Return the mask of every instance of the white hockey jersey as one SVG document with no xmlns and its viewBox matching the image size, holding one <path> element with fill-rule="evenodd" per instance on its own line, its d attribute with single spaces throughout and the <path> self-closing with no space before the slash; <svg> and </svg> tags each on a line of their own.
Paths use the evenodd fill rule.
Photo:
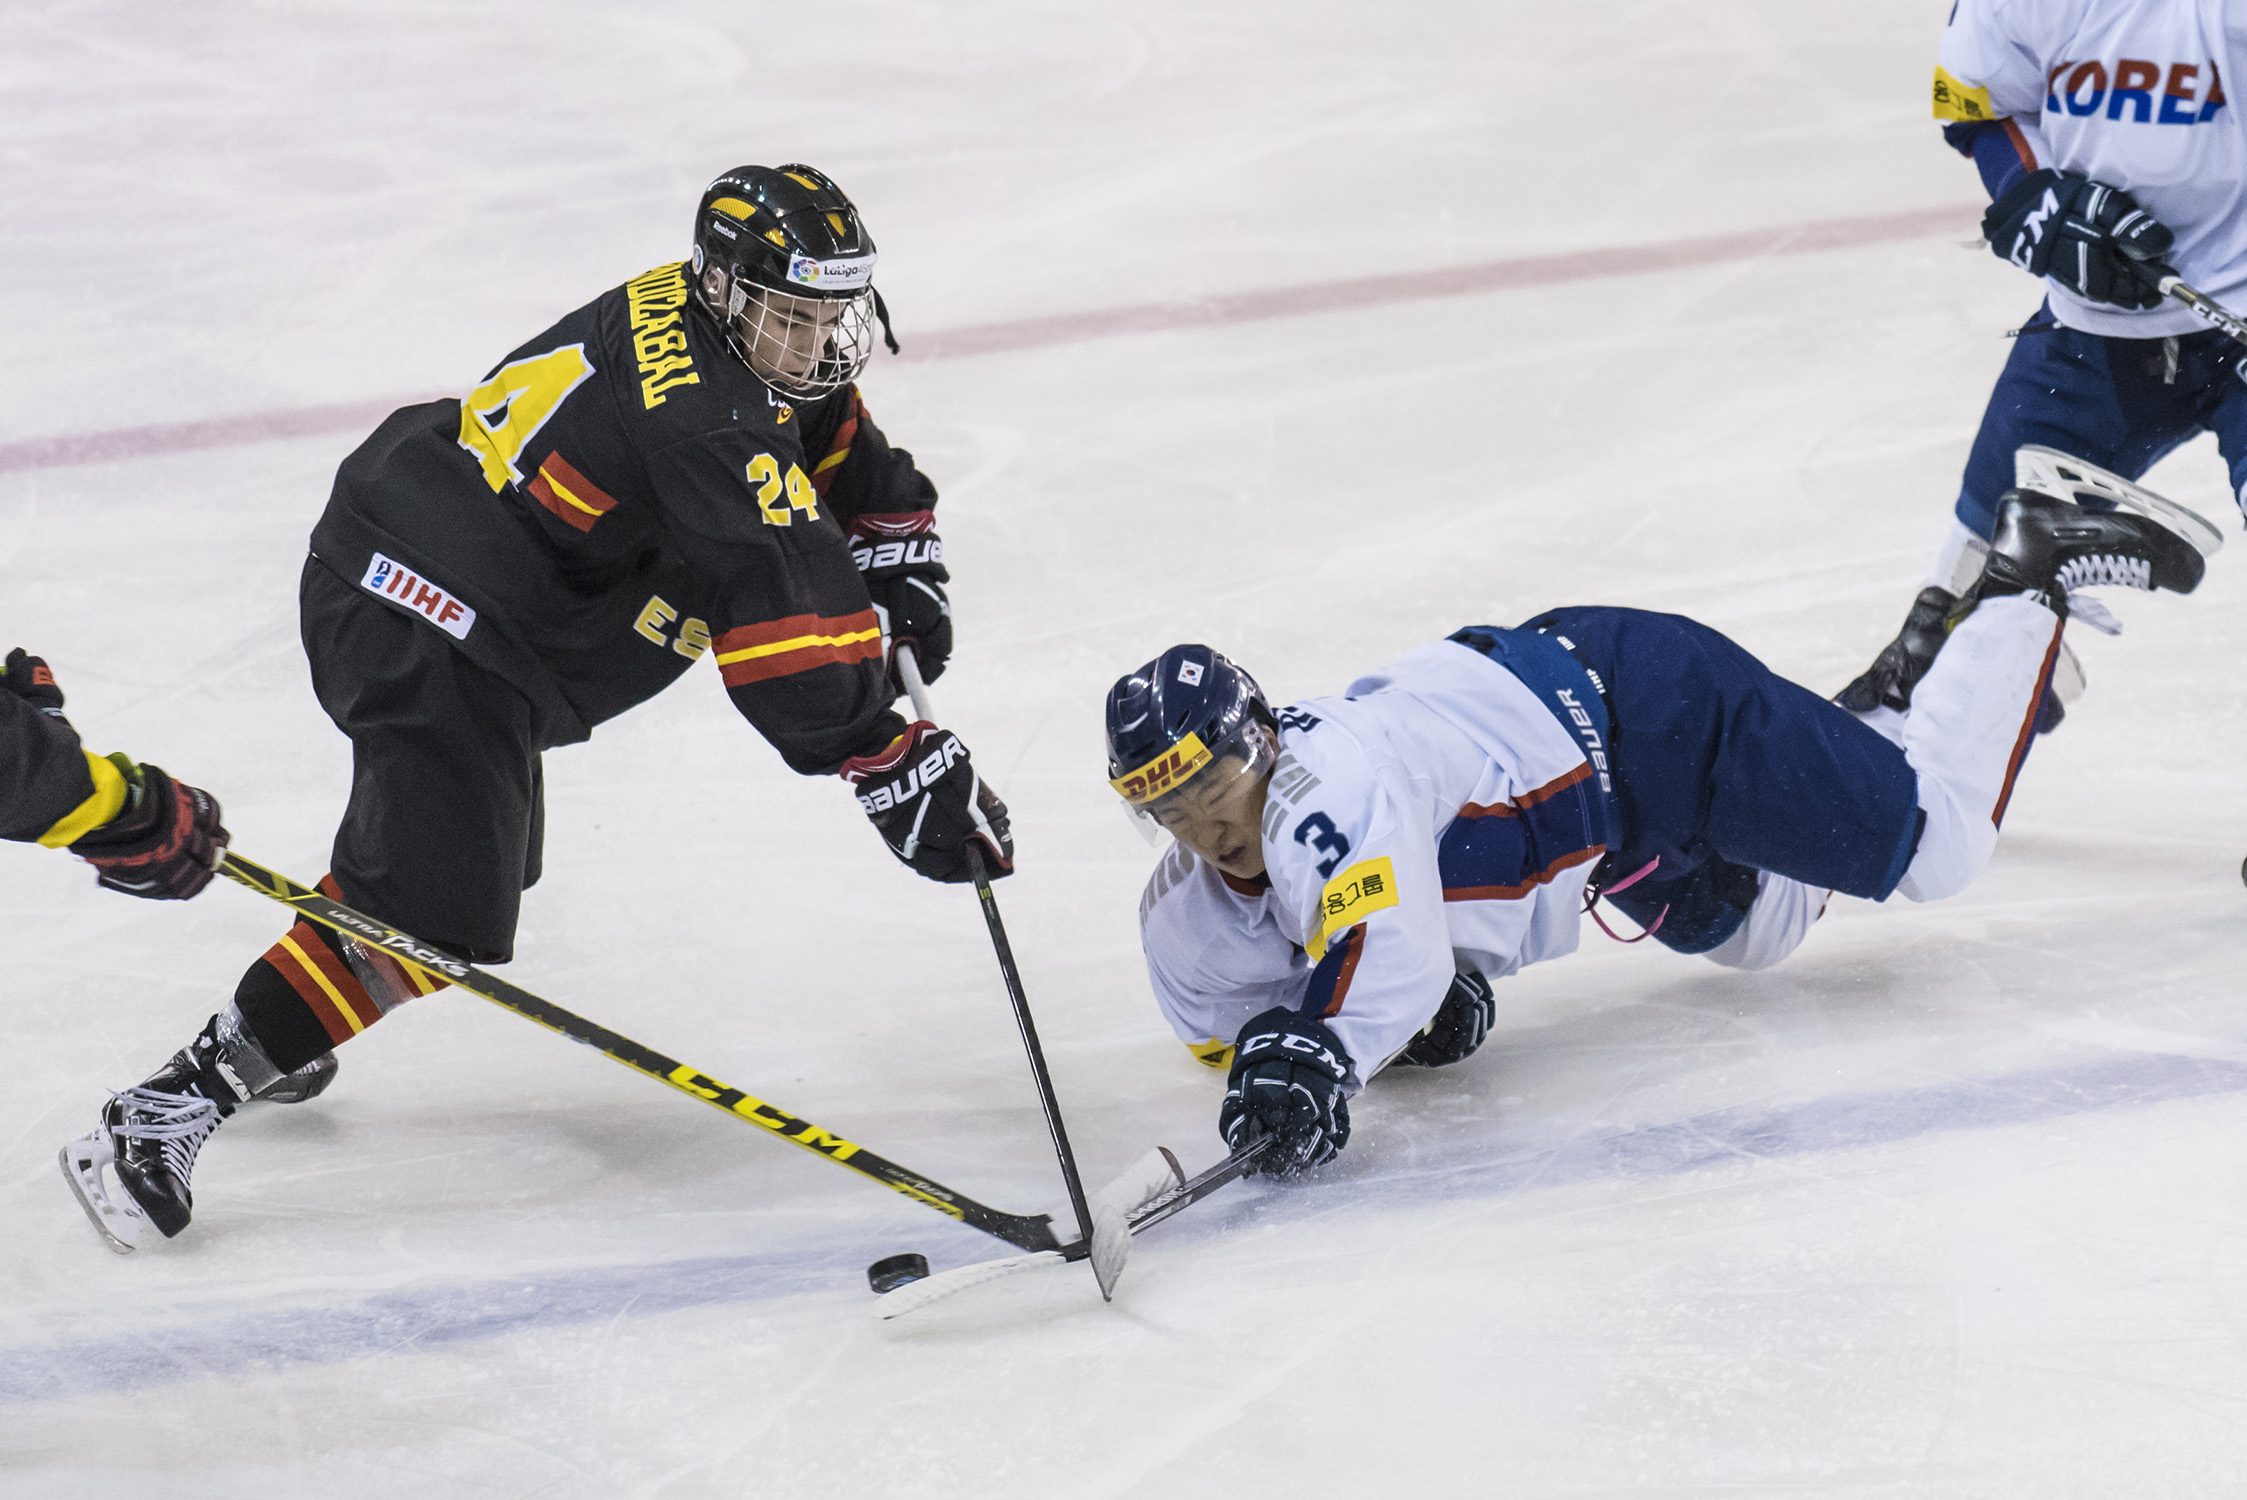
<svg viewBox="0 0 2247 1500">
<path fill-rule="evenodd" d="M 1417 649 L 1334 697 L 1305 700 L 1279 712 L 1281 748 L 1262 825 L 1265 883 L 1233 882 L 1181 845 L 1170 849 L 1147 886 L 1139 913 L 1153 991 L 1173 1029 L 1206 1063 L 1224 1067 L 1242 1023 L 1276 1004 L 1320 1012 L 1354 1060 L 1354 1087 L 1422 1030 L 1439 1007 L 1459 966 L 1470 965 L 1492 979 L 1576 949 L 1585 882 L 1608 846 L 1611 791 L 1573 732 L 1522 679 L 1474 649 L 1444 640 Z"/>
<path fill-rule="evenodd" d="M 1935 114 L 1943 120 L 2008 120 L 2035 165 L 2076 173 L 2127 191 L 2176 234 L 2171 262 L 2189 284 L 2234 307 L 2247 298 L 2247 129 L 2224 91 L 2247 64 L 2247 0 L 1957 0 L 1942 44 L 1934 88 Z M 2204 326 L 2191 312 L 2172 303 L 2144 313 L 2091 304 L 2050 282 L 2051 307 L 2063 325 L 2099 335 L 2146 338 L 2196 332 Z"/>
</svg>

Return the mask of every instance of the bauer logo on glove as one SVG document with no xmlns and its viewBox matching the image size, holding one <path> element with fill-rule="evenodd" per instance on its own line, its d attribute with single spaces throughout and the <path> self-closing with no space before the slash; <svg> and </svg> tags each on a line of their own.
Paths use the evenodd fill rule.
<svg viewBox="0 0 2247 1500">
<path fill-rule="evenodd" d="M 850 758 L 839 773 L 857 789 L 858 801 L 896 857 L 923 876 L 946 884 L 975 878 L 977 864 L 970 856 L 971 841 L 986 851 L 987 874 L 994 879 L 1011 872 L 1013 851 L 1006 806 L 975 772 L 968 750 L 956 735 L 919 720 L 877 754 Z"/>
<path fill-rule="evenodd" d="M 862 542 L 853 549 L 853 562 L 861 573 L 878 570 L 922 568 L 943 564 L 943 545 L 940 538 L 931 534 L 912 538 Z"/>
<path fill-rule="evenodd" d="M 958 761 L 964 759 L 968 751 L 956 735 L 934 730 L 934 726 L 915 725 L 933 731 L 929 736 L 917 737 L 910 731 L 890 748 L 903 754 L 922 744 L 931 747 L 923 758 L 906 768 L 901 776 L 875 784 L 870 790 L 859 790 L 857 800 L 870 817 L 917 799 Z M 847 768 L 844 775 L 859 785 L 865 778 L 882 774 L 886 756 L 868 759 L 869 769 L 854 777 Z"/>
</svg>

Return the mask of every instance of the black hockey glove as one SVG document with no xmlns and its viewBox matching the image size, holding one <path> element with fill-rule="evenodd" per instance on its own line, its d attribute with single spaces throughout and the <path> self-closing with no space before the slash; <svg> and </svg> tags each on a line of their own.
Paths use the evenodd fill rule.
<svg viewBox="0 0 2247 1500">
<path fill-rule="evenodd" d="M 1495 1021 L 1495 1004 L 1492 986 L 1479 972 L 1471 969 L 1457 972 L 1442 1003 L 1432 1020 L 1394 1059 L 1396 1066 L 1439 1067 L 1457 1063 L 1472 1055 L 1486 1039 Z"/>
<path fill-rule="evenodd" d="M 1013 847 L 1006 806 L 975 772 L 966 747 L 955 734 L 919 720 L 881 752 L 846 760 L 839 773 L 856 788 L 859 803 L 898 858 L 924 877 L 944 883 L 961 883 L 973 878 L 967 854 L 970 839 L 983 846 L 985 874 L 994 880 L 1012 872 Z"/>
<path fill-rule="evenodd" d="M 2172 231 L 2140 207 L 2131 194 L 2078 175 L 2046 169 L 2032 171 L 1992 203 L 1983 218 L 1983 233 L 1996 255 L 2040 277 L 2049 276 L 2087 300 L 2132 310 L 2147 310 L 2161 305 L 2162 299 L 2150 283 L 2145 270 L 2166 270 L 2160 263 L 2174 245 Z"/>
<path fill-rule="evenodd" d="M 0 667 L 0 685 L 49 717 L 63 721 L 64 695 L 45 660 L 29 654 L 21 647 L 7 652 L 4 665 Z"/>
<path fill-rule="evenodd" d="M 1218 1126 L 1235 1155 L 1269 1138 L 1273 1144 L 1245 1171 L 1291 1178 L 1334 1159 L 1348 1141 L 1350 1125 L 1344 1086 L 1352 1065 L 1339 1039 L 1317 1018 L 1287 1007 L 1275 1007 L 1248 1021 L 1239 1035 Z"/>
<path fill-rule="evenodd" d="M 943 544 L 934 532 L 932 512 L 918 511 L 860 516 L 851 524 L 853 558 L 881 621 L 891 652 L 904 643 L 913 645 L 924 680 L 932 683 L 942 674 L 952 650 L 953 632 L 946 588 L 950 576 L 943 563 Z"/>
<path fill-rule="evenodd" d="M 100 886 L 148 899 L 184 901 L 207 887 L 230 836 L 222 825 L 219 805 L 209 793 L 174 780 L 156 766 L 140 765 L 131 770 L 132 791 L 126 807 L 115 819 L 78 839 L 70 848 L 98 869 Z"/>
</svg>

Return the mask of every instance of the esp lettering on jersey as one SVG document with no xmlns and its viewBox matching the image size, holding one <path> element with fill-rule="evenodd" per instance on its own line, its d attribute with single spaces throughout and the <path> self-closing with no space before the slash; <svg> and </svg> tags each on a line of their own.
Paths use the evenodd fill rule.
<svg viewBox="0 0 2247 1500">
<path fill-rule="evenodd" d="M 373 553 L 360 585 L 372 593 L 417 612 L 456 640 L 466 640 L 476 621 L 476 611 L 454 595 L 379 552 Z"/>
</svg>

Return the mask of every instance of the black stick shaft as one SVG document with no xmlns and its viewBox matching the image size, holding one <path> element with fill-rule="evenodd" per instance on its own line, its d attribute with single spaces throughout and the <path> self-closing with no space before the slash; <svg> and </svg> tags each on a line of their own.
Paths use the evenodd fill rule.
<svg viewBox="0 0 2247 1500">
<path fill-rule="evenodd" d="M 1025 1048 L 1041 1104 L 1080 1231 L 1082 1244 L 1089 1249 L 1093 1236 L 1092 1215 L 1050 1078 L 1050 1073 L 979 848 L 971 841 L 966 848 L 978 897 Z"/>
<path fill-rule="evenodd" d="M 767 1133 L 1019 1248 L 1033 1251 L 1059 1248 L 1046 1217 L 1012 1214 L 989 1207 L 772 1104 L 584 1018 L 229 850 L 218 871 L 296 912 L 301 917 L 381 951 L 393 959 L 595 1049 L 635 1071 L 763 1129 Z"/>
<path fill-rule="evenodd" d="M 2247 320 L 2187 283 L 2174 272 L 2153 273 L 2157 291 L 2191 310 L 2210 326 L 2223 332 L 2237 342 L 2247 346 Z"/>
<path fill-rule="evenodd" d="M 971 875 L 1022 1039 L 1081 1238 L 1079 1243 L 1089 1252 L 1094 1237 L 1091 1212 L 1018 971 L 989 880 L 982 852 L 971 836 L 966 847 Z M 895 654 L 896 668 L 919 719 L 933 722 L 933 712 L 914 648 L 900 645 Z M 1101 1289 L 1104 1300 L 1111 1295 L 1109 1286 L 1104 1282 Z"/>
</svg>

